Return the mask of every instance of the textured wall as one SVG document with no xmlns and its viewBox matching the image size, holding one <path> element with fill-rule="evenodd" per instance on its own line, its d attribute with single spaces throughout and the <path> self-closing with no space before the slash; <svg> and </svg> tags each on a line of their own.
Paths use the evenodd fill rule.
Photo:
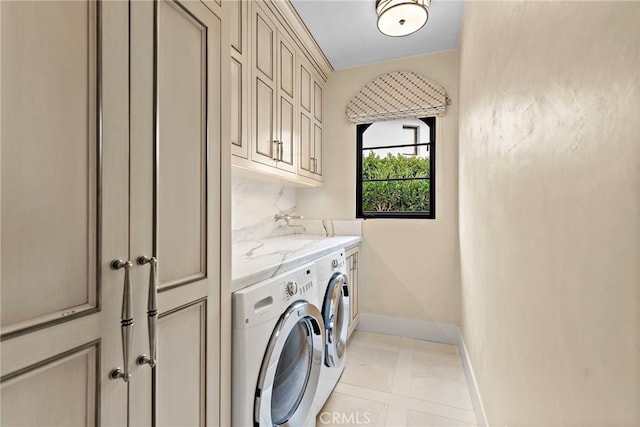
<svg viewBox="0 0 640 427">
<path fill-rule="evenodd" d="M 325 149 L 324 158 L 325 186 L 320 189 L 297 189 L 298 209 L 306 218 L 354 219 L 355 213 L 356 128 L 347 121 L 345 114 L 346 105 L 360 88 L 377 77 L 388 72 L 405 70 L 419 73 L 443 85 L 452 101 L 445 116 L 437 119 L 437 180 L 436 184 L 437 220 L 371 219 L 364 221 L 360 281 L 360 308 L 362 312 L 455 324 L 459 323 L 460 304 L 458 234 L 457 149 L 457 95 L 458 75 L 457 52 L 449 52 L 420 56 L 336 71 L 330 75 L 325 91 Z"/>
<path fill-rule="evenodd" d="M 639 367 L 639 258 L 640 45 L 640 2 L 468 2 L 460 44 L 460 230 L 463 332 L 477 377 L 490 425 L 501 426 L 640 426 Z"/>
</svg>

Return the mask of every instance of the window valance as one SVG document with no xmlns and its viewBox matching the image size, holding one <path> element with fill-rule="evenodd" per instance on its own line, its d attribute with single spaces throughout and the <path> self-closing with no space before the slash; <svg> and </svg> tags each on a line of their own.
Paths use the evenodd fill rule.
<svg viewBox="0 0 640 427">
<path fill-rule="evenodd" d="M 350 101 L 347 106 L 346 113 L 348 120 L 355 124 L 370 123 L 378 121 L 408 118 L 415 118 L 444 115 L 446 106 L 450 103 L 445 90 L 441 85 L 416 73 L 407 71 L 400 71 L 382 75 L 365 85 Z"/>
</svg>

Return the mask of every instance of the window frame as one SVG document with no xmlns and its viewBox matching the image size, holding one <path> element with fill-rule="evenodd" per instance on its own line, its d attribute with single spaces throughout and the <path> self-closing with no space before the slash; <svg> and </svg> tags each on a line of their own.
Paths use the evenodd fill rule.
<svg viewBox="0 0 640 427">
<path fill-rule="evenodd" d="M 429 146 L 429 183 L 429 193 L 430 209 L 429 213 L 423 212 L 364 212 L 362 206 L 363 184 L 362 174 L 363 172 L 363 137 L 364 133 L 373 123 L 360 124 L 356 125 L 356 218 L 367 219 L 384 218 L 407 219 L 436 219 L 436 196 L 435 192 L 436 182 L 436 117 L 423 117 L 418 119 L 425 123 L 429 128 L 430 139 Z"/>
</svg>

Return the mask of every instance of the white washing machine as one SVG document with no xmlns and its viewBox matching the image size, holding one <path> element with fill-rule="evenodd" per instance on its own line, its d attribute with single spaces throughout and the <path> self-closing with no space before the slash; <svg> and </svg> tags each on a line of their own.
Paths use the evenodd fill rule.
<svg viewBox="0 0 640 427">
<path fill-rule="evenodd" d="M 345 250 L 342 249 L 313 262 L 316 269 L 319 294 L 322 302 L 322 313 L 325 330 L 325 353 L 320 376 L 320 381 L 313 409 L 314 414 L 318 414 L 326 402 L 329 396 L 335 387 L 345 367 L 347 342 L 350 314 L 350 305 Z"/>
<path fill-rule="evenodd" d="M 232 425 L 237 427 L 286 425 L 290 427 L 315 425 L 314 403 L 324 360 L 325 336 L 313 263 L 240 290 L 233 294 L 232 383 Z"/>
</svg>

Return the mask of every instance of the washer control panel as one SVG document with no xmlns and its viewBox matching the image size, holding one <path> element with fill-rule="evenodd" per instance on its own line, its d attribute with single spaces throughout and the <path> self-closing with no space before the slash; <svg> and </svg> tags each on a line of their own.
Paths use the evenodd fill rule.
<svg viewBox="0 0 640 427">
<path fill-rule="evenodd" d="M 276 319 L 281 316 L 285 309 L 297 300 L 317 301 L 318 297 L 316 271 L 313 263 L 309 263 L 294 270 L 285 272 L 258 283 L 244 288 L 233 293 L 233 328 L 251 328 L 271 319 Z"/>
<path fill-rule="evenodd" d="M 347 273 L 345 253 L 345 249 L 340 249 L 336 251 L 316 260 L 314 263 L 316 275 L 316 282 L 319 283 L 326 288 L 332 275 L 337 272 Z"/>
<path fill-rule="evenodd" d="M 302 298 L 311 291 L 315 291 L 313 280 L 313 276 L 311 268 L 306 268 L 297 273 L 294 277 L 289 277 L 289 280 L 282 282 L 282 289 L 285 302 L 293 299 Z"/>
<path fill-rule="evenodd" d="M 296 294 L 298 290 L 298 285 L 296 281 L 289 281 L 287 284 L 287 292 L 289 296 L 292 296 Z"/>
<path fill-rule="evenodd" d="M 331 261 L 331 266 L 334 271 L 341 271 L 345 268 L 346 262 L 346 261 L 343 249 L 338 253 L 334 254 L 334 258 Z"/>
</svg>

